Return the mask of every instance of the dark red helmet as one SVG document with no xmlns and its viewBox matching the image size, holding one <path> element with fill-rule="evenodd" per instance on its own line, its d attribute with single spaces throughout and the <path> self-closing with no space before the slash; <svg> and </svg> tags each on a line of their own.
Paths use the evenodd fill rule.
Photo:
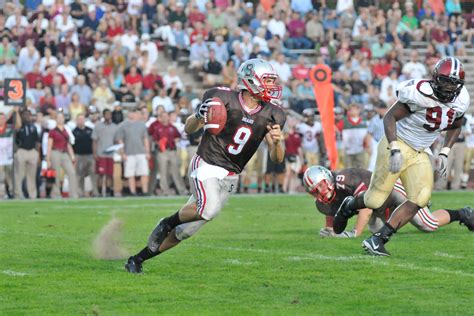
<svg viewBox="0 0 474 316">
<path fill-rule="evenodd" d="M 462 63 L 456 57 L 445 57 L 438 61 L 433 70 L 433 82 L 432 86 L 434 93 L 438 100 L 445 103 L 453 102 L 460 93 L 464 85 L 465 73 Z"/>
</svg>

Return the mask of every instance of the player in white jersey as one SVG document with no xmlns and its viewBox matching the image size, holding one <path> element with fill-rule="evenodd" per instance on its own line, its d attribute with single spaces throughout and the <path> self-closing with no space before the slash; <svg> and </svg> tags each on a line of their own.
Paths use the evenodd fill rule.
<svg viewBox="0 0 474 316">
<path fill-rule="evenodd" d="M 400 178 L 406 190 L 407 200 L 396 209 L 383 227 L 369 238 L 363 241 L 363 246 L 370 254 L 384 256 L 390 255 L 385 249 L 384 244 L 389 241 L 389 237 L 411 220 L 418 210 L 426 206 L 430 199 L 433 186 L 433 172 L 429 156 L 431 152 L 429 148 L 442 131 L 446 131 L 444 145 L 438 156 L 438 172 L 441 177 L 446 177 L 449 151 L 460 134 L 464 115 L 470 104 L 469 94 L 464 86 L 465 74 L 462 63 L 455 57 L 444 57 L 435 66 L 431 80 L 411 80 L 400 83 L 396 91 L 398 100 L 388 111 L 384 117 L 384 123 L 385 137 L 379 142 L 378 149 L 376 167 L 372 175 L 369 189 L 356 197 L 347 197 L 341 205 L 334 219 L 334 231 L 339 234 L 347 223 L 348 218 L 358 210 L 364 208 L 377 209 L 384 203 L 390 194 L 398 178 Z"/>
<path fill-rule="evenodd" d="M 462 177 L 462 187 L 466 189 L 469 178 L 469 174 L 470 172 L 472 159 L 474 159 L 474 116 L 470 115 L 466 115 L 467 121 L 468 126 L 469 125 L 470 129 L 470 133 L 466 138 L 466 149 L 465 156 L 464 173 Z"/>
<path fill-rule="evenodd" d="M 297 125 L 296 129 L 297 133 L 302 134 L 302 147 L 304 152 L 305 158 L 307 165 L 318 165 L 320 159 L 319 138 L 322 130 L 320 122 L 315 121 L 314 111 L 307 111 L 308 109 L 303 112 L 306 121 L 302 123 Z"/>
</svg>

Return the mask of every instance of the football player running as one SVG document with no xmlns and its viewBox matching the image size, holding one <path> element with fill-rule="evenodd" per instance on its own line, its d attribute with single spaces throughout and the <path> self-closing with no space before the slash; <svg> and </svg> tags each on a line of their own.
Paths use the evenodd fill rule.
<svg viewBox="0 0 474 316">
<path fill-rule="evenodd" d="M 278 75 L 271 64 L 261 59 L 249 59 L 238 68 L 238 92 L 225 87 L 212 88 L 204 93 L 202 104 L 196 108 L 196 113 L 187 118 L 185 126 L 186 133 L 190 134 L 204 127 L 204 118 L 210 106 L 213 106 L 212 98 L 219 98 L 225 105 L 227 112 L 226 128 L 216 135 L 205 132 L 199 145 L 197 153 L 191 160 L 189 168 L 189 177 L 192 194 L 187 203 L 176 213 L 159 221 L 149 237 L 147 246 L 135 255 L 129 258 L 125 266 L 126 270 L 132 273 L 142 273 L 142 262 L 160 254 L 195 234 L 203 225 L 217 216 L 231 193 L 237 189 L 239 175 L 258 148 L 263 139 L 267 142 L 271 159 L 276 162 L 283 162 L 285 154 L 282 131 L 286 118 L 285 112 L 278 104 L 282 89 L 278 84 Z"/>
<path fill-rule="evenodd" d="M 354 168 L 350 168 L 344 169 L 338 172 L 332 172 L 321 166 L 312 166 L 305 171 L 303 178 L 303 182 L 307 192 L 315 198 L 315 203 L 318 211 L 328 216 L 334 216 L 345 198 L 349 196 L 354 197 L 368 189 L 372 173 L 364 169 Z M 377 232 L 383 225 L 396 208 L 407 200 L 406 194 L 404 189 L 400 182 L 397 182 L 394 187 L 388 198 L 382 206 L 374 210 L 366 208 L 357 211 L 358 215 L 355 227 L 352 231 L 344 231 L 338 235 L 334 233 L 332 226 L 322 228 L 319 234 L 323 237 L 343 237 L 348 238 L 361 236 L 367 224 L 372 233 Z M 456 210 L 441 209 L 431 213 L 428 207 L 420 208 L 410 222 L 422 232 L 431 232 L 436 230 L 440 227 L 457 221 L 465 225 L 469 230 L 474 231 L 474 210 L 469 207 Z"/>
<path fill-rule="evenodd" d="M 343 202 L 334 219 L 334 231 L 339 234 L 346 225 L 348 219 L 356 210 L 365 208 L 378 209 L 383 205 L 391 193 L 396 182 L 400 177 L 407 194 L 407 200 L 396 208 L 385 225 L 377 232 L 363 242 L 363 246 L 369 254 L 381 256 L 390 256 L 389 252 L 385 249 L 385 245 L 393 234 L 411 220 L 419 210 L 425 207 L 430 199 L 433 186 L 433 172 L 429 157 L 431 153 L 429 148 L 442 131 L 446 131 L 444 145 L 438 156 L 438 172 L 440 177 L 446 177 L 447 171 L 447 161 L 450 150 L 460 133 L 464 119 L 464 115 L 470 104 L 470 98 L 467 90 L 464 86 L 465 74 L 462 63 L 455 57 L 444 57 L 435 66 L 431 80 L 410 80 L 402 82 L 397 86 L 396 92 L 398 100 L 386 113 L 383 120 L 385 134 L 378 146 L 376 166 L 367 191 L 355 197 L 347 197 Z"/>
</svg>

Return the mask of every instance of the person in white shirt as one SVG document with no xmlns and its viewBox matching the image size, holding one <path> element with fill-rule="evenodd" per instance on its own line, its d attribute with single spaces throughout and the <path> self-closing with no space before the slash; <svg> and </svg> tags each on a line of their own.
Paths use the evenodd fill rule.
<svg viewBox="0 0 474 316">
<path fill-rule="evenodd" d="M 287 83 L 291 78 L 292 76 L 291 69 L 288 63 L 286 62 L 284 54 L 278 54 L 277 59 L 270 62 L 271 64 L 279 75 L 280 79 L 283 83 Z"/>
<path fill-rule="evenodd" d="M 71 30 L 74 30 L 75 26 L 75 25 L 72 18 L 69 13 L 70 9 L 65 9 L 62 13 L 61 15 L 57 15 L 54 19 L 55 25 L 56 23 L 56 28 L 63 34 Z"/>
<path fill-rule="evenodd" d="M 63 64 L 61 65 L 57 68 L 57 72 L 63 75 L 68 85 L 71 86 L 74 84 L 74 80 L 78 75 L 77 69 L 74 66 L 70 65 L 70 61 L 68 57 L 65 57 L 64 60 Z"/>
<path fill-rule="evenodd" d="M 320 158 L 319 139 L 322 129 L 321 123 L 315 120 L 315 116 L 314 109 L 307 109 L 303 111 L 303 115 L 305 119 L 305 121 L 297 125 L 296 128 L 297 133 L 301 134 L 302 142 L 302 146 L 305 160 L 307 165 L 319 165 Z"/>
<path fill-rule="evenodd" d="M 168 72 L 164 75 L 163 80 L 163 82 L 165 90 L 167 90 L 171 87 L 173 83 L 176 83 L 177 90 L 178 89 L 182 91 L 184 90 L 184 85 L 181 79 L 177 74 L 177 71 L 175 67 L 171 66 L 169 67 L 168 68 Z"/>
<path fill-rule="evenodd" d="M 273 17 L 269 22 L 267 27 L 271 34 L 274 35 L 278 35 L 282 40 L 285 36 L 286 32 L 286 27 L 285 23 L 281 18 L 281 13 L 277 11 L 277 12 L 274 13 Z"/>
<path fill-rule="evenodd" d="M 25 27 L 29 25 L 28 21 L 26 17 L 22 15 L 22 9 L 18 7 L 15 11 L 15 13 L 7 18 L 5 24 L 5 28 L 10 29 L 14 28 L 15 27 Z"/>
<path fill-rule="evenodd" d="M 383 79 L 381 83 L 379 98 L 385 102 L 385 103 L 389 103 L 389 101 L 394 100 L 396 97 L 395 93 L 397 85 L 398 85 L 398 78 L 397 71 L 395 70 L 391 70 L 388 76 Z"/>
<path fill-rule="evenodd" d="M 126 33 L 121 36 L 121 45 L 127 48 L 129 52 L 131 52 L 135 51 L 138 40 L 139 39 L 135 32 L 132 28 L 128 28 Z"/>
<path fill-rule="evenodd" d="M 175 107 L 170 97 L 166 95 L 166 91 L 163 87 L 163 89 L 160 89 L 159 94 L 152 99 L 152 104 L 153 112 L 156 112 L 156 108 L 161 105 L 162 106 L 163 106 L 166 112 L 170 112 L 175 111 Z"/>
<path fill-rule="evenodd" d="M 262 28 L 259 28 L 256 33 L 252 41 L 253 44 L 258 46 L 260 48 L 259 52 L 269 55 L 270 55 L 270 51 L 269 49 L 267 39 L 266 41 L 265 36 L 266 30 Z M 244 53 L 244 51 L 241 52 Z"/>
<path fill-rule="evenodd" d="M 142 43 L 140 45 L 140 49 L 141 51 L 146 50 L 148 51 L 148 59 L 149 57 L 151 64 L 155 64 L 158 59 L 158 50 L 156 45 L 154 42 L 150 41 L 150 35 L 145 33 L 146 34 L 142 34 L 141 39 Z"/>
<path fill-rule="evenodd" d="M 406 63 L 403 67 L 402 69 L 402 73 L 406 76 L 406 79 L 420 79 L 424 77 L 428 74 L 426 67 L 424 64 L 418 61 L 418 53 L 415 49 L 411 53 L 410 58 L 410 62 Z"/>
<path fill-rule="evenodd" d="M 95 72 L 98 68 L 104 65 L 104 59 L 101 55 L 100 51 L 98 50 L 94 50 L 93 56 L 88 57 L 86 60 L 85 67 L 87 70 Z"/>
</svg>

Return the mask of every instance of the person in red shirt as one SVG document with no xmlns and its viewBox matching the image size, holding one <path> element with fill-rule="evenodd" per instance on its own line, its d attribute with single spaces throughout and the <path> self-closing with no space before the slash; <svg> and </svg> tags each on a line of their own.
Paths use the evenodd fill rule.
<svg viewBox="0 0 474 316">
<path fill-rule="evenodd" d="M 61 74 L 56 72 L 56 66 L 54 65 L 52 65 L 46 68 L 46 75 L 42 77 L 42 81 L 45 87 L 46 86 L 52 86 L 53 84 L 53 78 L 56 76 L 60 76 L 61 78 L 61 84 L 63 84 L 67 83 L 65 77 Z"/>
<path fill-rule="evenodd" d="M 141 93 L 142 87 L 142 76 L 138 73 L 137 68 L 136 66 L 131 66 L 130 69 L 129 73 L 125 76 L 125 82 L 128 89 L 135 97 L 139 97 Z"/>
<path fill-rule="evenodd" d="M 362 40 L 360 51 L 365 58 L 369 60 L 371 59 L 372 55 L 371 49 L 369 47 L 368 41 L 364 40 L 363 42 Z"/>
<path fill-rule="evenodd" d="M 143 85 L 144 90 L 158 90 L 163 88 L 163 79 L 158 73 L 158 68 L 155 66 L 153 66 L 150 73 L 143 77 L 142 81 Z"/>
<path fill-rule="evenodd" d="M 56 127 L 49 131 L 48 138 L 47 154 L 46 158 L 48 169 L 54 169 L 56 173 L 56 179 L 52 189 L 51 196 L 53 198 L 60 198 L 60 177 L 61 175 L 60 168 L 63 169 L 69 181 L 69 196 L 73 198 L 77 198 L 77 183 L 75 169 L 73 164 L 75 163 L 75 157 L 73 149 L 70 143 L 70 135 L 64 125 L 65 120 L 63 112 L 58 112 L 56 119 Z"/>
<path fill-rule="evenodd" d="M 191 9 L 188 15 L 188 22 L 190 27 L 195 27 L 198 22 L 200 23 L 204 23 L 206 20 L 206 16 L 201 12 L 199 10 L 197 5 L 194 5 Z"/>
<path fill-rule="evenodd" d="M 305 64 L 306 60 L 304 56 L 302 55 L 301 54 L 298 60 L 298 64 L 297 65 L 293 67 L 292 72 L 293 77 L 297 80 L 301 80 L 308 79 L 310 68 L 308 68 Z"/>
<path fill-rule="evenodd" d="M 107 35 L 108 38 L 111 39 L 115 37 L 116 36 L 120 36 L 120 35 L 124 34 L 124 30 L 121 26 L 121 25 L 117 23 L 117 22 L 114 18 L 110 18 L 108 22 Z"/>
<path fill-rule="evenodd" d="M 295 193 L 298 181 L 297 176 L 302 166 L 304 159 L 303 160 L 302 142 L 301 135 L 296 131 L 295 127 L 295 123 L 289 125 L 289 132 L 285 136 L 286 160 L 286 171 L 285 180 L 283 185 L 285 192 L 291 193 Z"/>
<path fill-rule="evenodd" d="M 199 22 L 196 22 L 194 26 L 194 30 L 193 31 L 190 35 L 190 44 L 192 45 L 196 40 L 199 35 L 201 35 L 206 42 L 208 39 L 208 32 L 205 28 L 203 23 Z"/>
<path fill-rule="evenodd" d="M 180 175 L 179 169 L 180 167 L 180 158 L 177 152 L 176 142 L 181 138 L 181 135 L 176 127 L 171 124 L 169 114 L 166 112 L 162 112 L 159 117 L 160 124 L 157 124 L 154 128 L 152 137 L 158 152 L 158 167 L 160 175 L 160 186 L 163 194 L 170 195 L 171 193 L 168 182 L 168 178 L 171 177 L 180 195 L 186 195 L 187 193 L 183 180 Z"/>
<path fill-rule="evenodd" d="M 381 57 L 378 61 L 373 67 L 372 72 L 373 70 L 373 73 L 374 79 L 379 81 L 380 82 L 386 77 L 387 77 L 392 68 L 391 64 L 387 63 L 387 59 L 385 57 Z"/>
<path fill-rule="evenodd" d="M 35 87 L 36 83 L 36 81 L 40 80 L 41 82 L 42 78 L 42 75 L 39 69 L 39 65 L 37 62 L 34 66 L 33 70 L 25 75 L 25 78 L 28 84 L 28 87 L 33 88 Z"/>
</svg>

